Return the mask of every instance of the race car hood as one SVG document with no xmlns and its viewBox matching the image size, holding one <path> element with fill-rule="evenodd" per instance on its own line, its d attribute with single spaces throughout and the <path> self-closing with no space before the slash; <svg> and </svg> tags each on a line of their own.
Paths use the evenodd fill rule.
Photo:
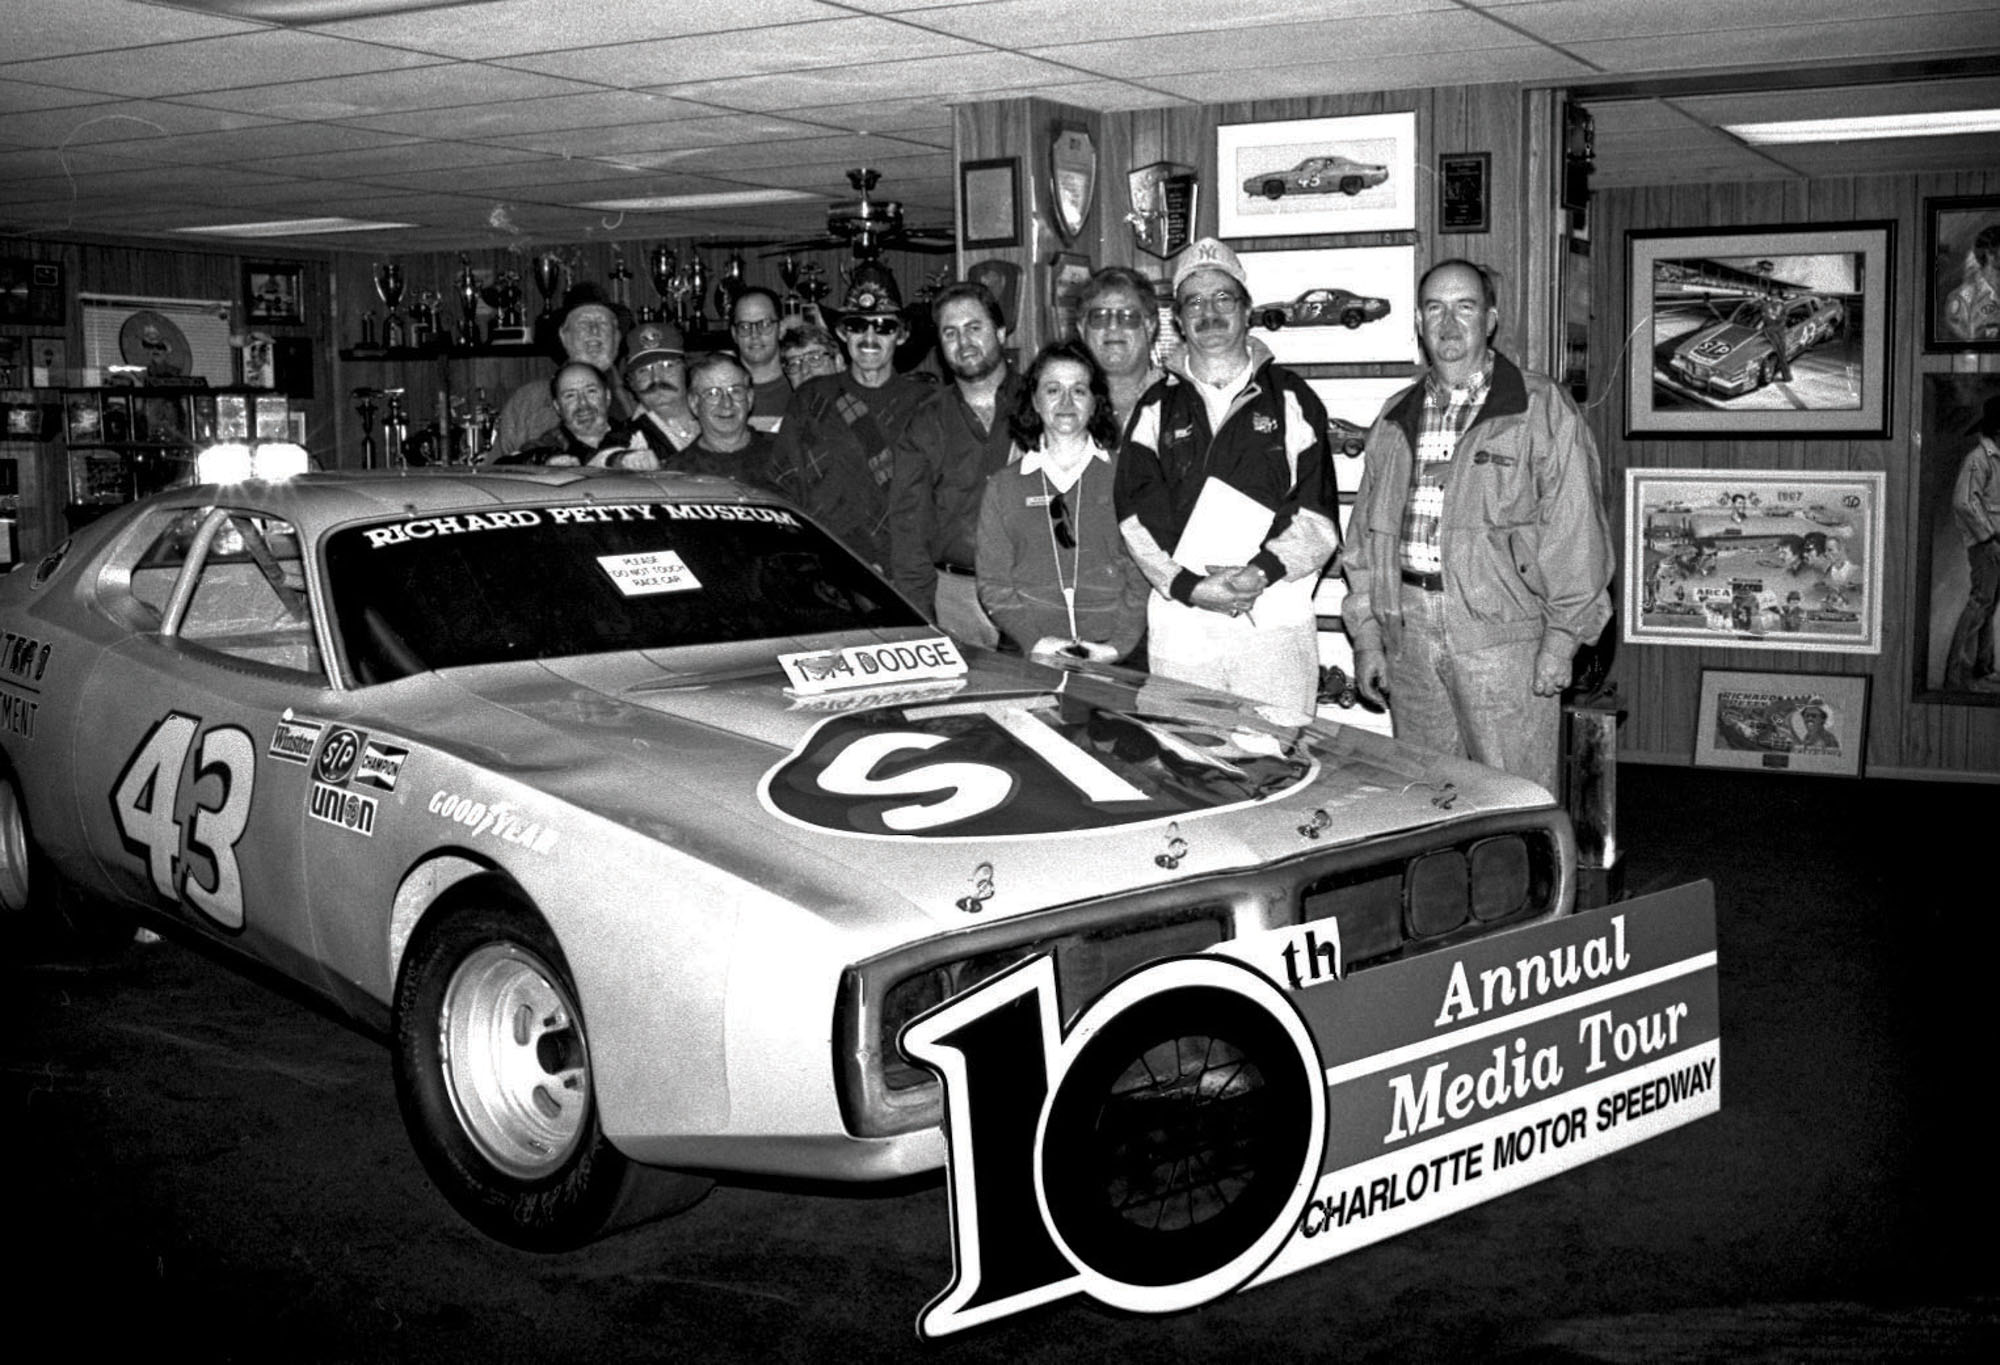
<svg viewBox="0 0 2000 1365">
<path fill-rule="evenodd" d="M 562 801 L 624 824 L 833 919 L 901 921 L 900 932 L 964 924 L 967 896 L 990 919 L 1250 866 L 1496 810 L 1550 805 L 1539 786 L 1352 728 L 1257 710 L 1240 700 L 1121 670 L 1058 669 L 996 655 L 977 655 L 963 678 L 860 693 L 796 697 L 775 665 L 673 675 L 638 654 L 456 671 L 448 679 L 461 701 L 436 708 L 441 730 L 423 738 Z M 493 751 L 497 734 L 508 735 L 505 756 Z"/>
<path fill-rule="evenodd" d="M 1762 335 L 1758 330 L 1732 323 L 1714 326 L 1700 333 L 1679 351 L 1683 356 L 1713 362 L 1727 357 Z"/>
</svg>

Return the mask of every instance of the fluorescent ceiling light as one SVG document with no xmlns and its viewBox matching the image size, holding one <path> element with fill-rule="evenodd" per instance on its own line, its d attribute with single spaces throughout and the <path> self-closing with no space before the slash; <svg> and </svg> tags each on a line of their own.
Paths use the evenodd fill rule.
<svg viewBox="0 0 2000 1365">
<path fill-rule="evenodd" d="M 1724 125 L 1726 131 L 1751 145 L 1768 145 L 1869 140 L 2000 132 L 2000 108 Z"/>
<path fill-rule="evenodd" d="M 806 191 L 782 189 L 747 190 L 604 200 L 584 203 L 576 207 L 599 210 L 636 212 L 643 211 L 686 210 L 772 204 L 821 199 L 820 195 Z"/>
<path fill-rule="evenodd" d="M 276 238 L 334 233 L 391 230 L 417 227 L 413 223 L 364 220 L 341 217 L 320 217 L 179 228 L 178 232 L 188 234 L 256 238 Z"/>
</svg>

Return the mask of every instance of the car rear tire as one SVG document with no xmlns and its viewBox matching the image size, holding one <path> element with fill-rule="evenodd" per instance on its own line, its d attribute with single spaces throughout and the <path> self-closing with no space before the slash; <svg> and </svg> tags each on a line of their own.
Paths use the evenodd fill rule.
<svg viewBox="0 0 2000 1365">
<path fill-rule="evenodd" d="M 435 912 L 413 937 L 400 973 L 393 1011 L 395 1087 L 409 1137 L 432 1180 L 456 1210 L 488 1236 L 525 1250 L 554 1251 L 577 1247 L 622 1227 L 684 1209 L 705 1195 L 713 1181 L 632 1163 L 604 1137 L 596 1102 L 587 1031 L 565 959 L 546 924 L 498 883 L 482 883 L 451 908 Z"/>
<path fill-rule="evenodd" d="M 1286 186 L 1283 180 L 1274 178 L 1263 181 L 1262 192 L 1267 199 L 1276 200 L 1282 197 L 1286 191 Z"/>
<path fill-rule="evenodd" d="M 33 928 L 53 931 L 63 950 L 75 950 L 98 962 L 118 957 L 132 942 L 138 929 L 137 915 L 131 909 L 83 895 L 62 876 L 36 846 L 18 787 L 11 775 L 0 778 L 0 911 L 26 919 Z"/>
</svg>

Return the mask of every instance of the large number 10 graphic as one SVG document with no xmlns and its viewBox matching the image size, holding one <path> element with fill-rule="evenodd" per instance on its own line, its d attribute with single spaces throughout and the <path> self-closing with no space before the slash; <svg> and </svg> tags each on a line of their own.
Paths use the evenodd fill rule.
<svg viewBox="0 0 2000 1365">
<path fill-rule="evenodd" d="M 1290 1236 L 1315 1181 L 1325 1141 L 1325 1076 L 1306 1025 L 1278 986 L 1242 962 L 1214 955 L 1165 959 L 1124 977 L 1089 1006 L 1065 1034 L 1059 1022 L 1054 959 L 1044 954 L 936 1008 L 904 1029 L 902 1049 L 941 1077 L 945 1087 L 955 1258 L 954 1282 L 919 1316 L 919 1333 L 934 1338 L 1079 1292 L 1125 1311 L 1159 1313 L 1194 1307 L 1246 1284 Z"/>
<path fill-rule="evenodd" d="M 211 729 L 202 737 L 196 770 L 188 777 L 190 788 L 213 776 L 220 785 L 219 803 L 203 806 L 196 794 L 188 827 L 184 832 L 175 814 L 181 780 L 201 721 L 183 713 L 170 713 L 152 728 L 128 762 L 113 791 L 112 804 L 118 827 L 128 845 L 144 855 L 153 885 L 164 898 L 184 901 L 224 927 L 240 930 L 244 922 L 243 888 L 235 849 L 246 828 L 254 786 L 255 746 L 246 731 L 230 725 Z M 190 864 L 189 852 L 203 854 L 213 867 L 213 884 L 205 884 Z"/>
</svg>

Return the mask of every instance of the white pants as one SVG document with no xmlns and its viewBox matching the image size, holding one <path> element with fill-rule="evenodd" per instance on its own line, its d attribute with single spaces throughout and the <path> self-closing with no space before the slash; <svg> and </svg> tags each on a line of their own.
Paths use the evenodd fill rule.
<svg viewBox="0 0 2000 1365">
<path fill-rule="evenodd" d="M 1235 617 L 1185 605 L 1156 593 L 1149 598 L 1147 651 L 1151 670 L 1160 676 L 1230 692 L 1246 698 L 1300 712 L 1309 719 L 1315 712 L 1319 675 L 1317 624 L 1309 591 L 1299 595 L 1288 582 L 1267 590 L 1252 613 Z"/>
</svg>

